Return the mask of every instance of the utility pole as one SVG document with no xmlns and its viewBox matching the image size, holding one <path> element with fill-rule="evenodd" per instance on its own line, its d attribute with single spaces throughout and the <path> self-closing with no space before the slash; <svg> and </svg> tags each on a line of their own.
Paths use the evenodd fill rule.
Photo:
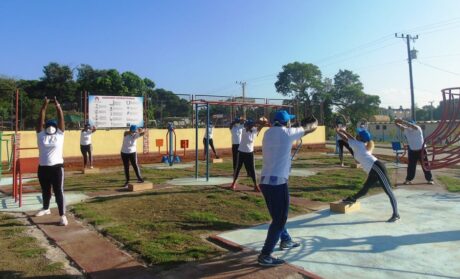
<svg viewBox="0 0 460 279">
<path fill-rule="evenodd" d="M 429 104 L 430 102 L 430 120 L 433 121 L 433 105 L 434 101 L 430 101 Z"/>
<path fill-rule="evenodd" d="M 395 37 L 398 38 L 405 38 L 406 40 L 408 57 L 409 69 L 410 82 L 411 98 L 411 114 L 412 120 L 416 120 L 415 106 L 414 97 L 413 78 L 412 71 L 412 64 L 411 60 L 416 58 L 416 51 L 411 51 L 410 48 L 410 41 L 411 39 L 414 43 L 417 38 L 418 40 L 418 35 L 414 36 L 412 36 L 409 34 L 403 34 L 397 35 L 399 34 L 395 33 Z"/>
<path fill-rule="evenodd" d="M 242 89 L 242 98 L 244 104 L 245 101 L 245 90 L 247 82 L 245 81 L 236 81 L 236 85 L 237 84 L 241 85 Z M 243 117 L 246 118 L 246 108 L 247 107 L 243 106 Z"/>
</svg>

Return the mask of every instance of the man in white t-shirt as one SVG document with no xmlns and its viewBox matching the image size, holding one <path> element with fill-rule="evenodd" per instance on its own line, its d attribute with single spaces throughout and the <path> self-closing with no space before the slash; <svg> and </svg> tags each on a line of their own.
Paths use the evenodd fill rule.
<svg viewBox="0 0 460 279">
<path fill-rule="evenodd" d="M 207 152 L 210 146 L 214 154 L 216 159 L 220 158 L 219 157 L 215 149 L 213 141 L 213 133 L 214 127 L 212 123 L 213 122 L 209 122 L 208 127 L 205 132 L 205 135 L 203 139 L 204 151 L 204 155 L 206 158 Z M 208 145 L 207 147 L 206 140 L 208 137 L 209 139 L 209 146 Z"/>
<path fill-rule="evenodd" d="M 90 123 L 86 123 L 80 134 L 80 149 L 83 156 L 84 168 L 88 167 L 92 169 L 93 168 L 92 151 L 92 134 L 96 132 L 96 128 L 95 126 L 91 127 Z"/>
<path fill-rule="evenodd" d="M 273 126 L 265 132 L 262 145 L 263 161 L 263 167 L 261 175 L 260 187 L 268 208 L 272 221 L 269 227 L 267 236 L 262 250 L 258 258 L 259 265 L 264 266 L 276 266 L 284 263 L 284 260 L 272 257 L 271 255 L 278 241 L 281 240 L 280 249 L 289 249 L 301 246 L 300 244 L 293 241 L 290 236 L 285 227 L 288 215 L 289 205 L 289 201 L 288 180 L 291 167 L 291 151 L 293 143 L 307 134 L 316 130 L 318 123 L 314 117 L 303 121 L 301 127 L 290 127 L 290 121 L 296 117 L 283 110 L 276 112 L 274 119 Z"/>
<path fill-rule="evenodd" d="M 229 128 L 231 132 L 232 144 L 232 148 L 233 168 L 233 172 L 235 172 L 237 161 L 238 149 L 241 141 L 242 133 L 242 132 L 244 128 L 245 119 L 242 117 L 238 117 L 231 123 Z"/>
<path fill-rule="evenodd" d="M 400 119 L 396 119 L 395 123 L 403 132 L 407 140 L 409 148 L 408 153 L 408 165 L 406 178 L 404 184 L 411 184 L 411 182 L 415 178 L 417 162 L 419 162 L 422 164 L 422 160 L 426 161 L 427 159 L 424 143 L 423 131 L 422 131 L 421 127 L 415 124 L 415 121 L 410 122 Z M 428 184 L 434 184 L 431 171 L 423 170 L 425 178 Z"/>
</svg>

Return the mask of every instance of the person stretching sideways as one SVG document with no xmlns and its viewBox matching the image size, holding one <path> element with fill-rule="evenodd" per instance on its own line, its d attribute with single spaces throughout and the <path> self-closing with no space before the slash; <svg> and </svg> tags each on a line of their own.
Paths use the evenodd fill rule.
<svg viewBox="0 0 460 279">
<path fill-rule="evenodd" d="M 393 211 L 391 218 L 386 222 L 394 222 L 400 219 L 400 216 L 398 212 L 397 203 L 396 199 L 391 189 L 390 179 L 388 177 L 384 164 L 371 154 L 374 146 L 370 133 L 364 129 L 358 129 L 358 134 L 355 139 L 354 137 L 345 131 L 337 129 L 337 133 L 346 141 L 354 151 L 354 157 L 362 166 L 364 171 L 368 172 L 368 177 L 360 191 L 352 196 L 345 198 L 342 202 L 355 203 L 358 199 L 367 194 L 368 190 L 374 185 L 379 182 L 385 192 L 390 200 Z"/>
<path fill-rule="evenodd" d="M 214 127 L 211 121 L 210 123 L 209 121 L 208 128 L 203 139 L 204 150 L 204 154 L 205 158 L 206 158 L 209 147 L 210 146 L 214 154 L 216 159 L 219 159 L 219 156 L 218 156 L 213 143 L 213 135 Z M 207 136 L 209 139 L 209 145 L 207 149 L 206 142 Z"/>
<path fill-rule="evenodd" d="M 65 215 L 64 178 L 63 154 L 64 138 L 64 129 L 65 125 L 64 121 L 63 112 L 55 96 L 54 101 L 57 113 L 58 122 L 51 120 L 45 121 L 46 110 L 50 100 L 45 97 L 44 102 L 40 111 L 38 122 L 36 127 L 39 156 L 38 177 L 42 192 L 43 208 L 34 216 L 38 217 L 51 214 L 49 207 L 52 194 L 50 189 L 53 189 L 60 217 L 60 225 L 64 226 L 68 225 L 68 221 Z"/>
<path fill-rule="evenodd" d="M 396 119 L 395 123 L 403 132 L 407 140 L 409 148 L 408 153 L 408 161 L 407 173 L 405 181 L 403 184 L 407 185 L 412 183 L 416 173 L 417 162 L 427 161 L 426 150 L 425 150 L 423 134 L 421 127 L 415 124 L 415 121 L 410 122 L 400 119 Z M 428 184 L 434 184 L 431 171 L 423 170 L 425 178 Z"/>
<path fill-rule="evenodd" d="M 237 160 L 238 150 L 241 140 L 242 132 L 244 128 L 244 125 L 245 119 L 241 117 L 238 117 L 231 123 L 229 128 L 231 132 L 232 144 L 232 150 L 233 168 L 233 172 L 235 172 L 237 164 Z"/>
<path fill-rule="evenodd" d="M 92 155 L 92 134 L 96 132 L 96 128 L 95 126 L 91 127 L 89 123 L 86 123 L 84 127 L 81 132 L 80 139 L 80 149 L 83 156 L 84 165 L 84 169 L 88 167 L 92 169 L 93 167 L 92 162 L 93 164 Z M 88 157 L 89 159 L 89 165 L 88 162 Z"/>
<path fill-rule="evenodd" d="M 267 122 L 263 120 L 258 123 L 258 125 L 252 120 L 248 120 L 244 123 L 245 128 L 242 133 L 241 140 L 238 151 L 237 160 L 237 167 L 234 173 L 234 179 L 231 187 L 234 191 L 236 188 L 236 184 L 239 173 L 244 163 L 247 174 L 252 179 L 254 186 L 254 191 L 260 192 L 259 188 L 256 181 L 256 177 L 254 159 L 254 141 L 257 136 L 262 128 Z"/>
<path fill-rule="evenodd" d="M 123 162 L 126 181 L 125 180 L 124 188 L 128 187 L 129 182 L 130 178 L 129 169 L 129 165 L 130 161 L 137 177 L 137 183 L 143 183 L 144 181 L 140 173 L 140 170 L 137 161 L 137 153 L 136 142 L 139 137 L 144 135 L 145 131 L 144 129 L 139 128 L 135 125 L 130 125 L 129 131 L 125 131 L 123 141 L 121 152 L 121 157 Z"/>
<path fill-rule="evenodd" d="M 291 167 L 291 151 L 293 143 L 309 133 L 315 131 L 318 125 L 317 120 L 313 117 L 302 121 L 302 127 L 290 127 L 290 121 L 296 117 L 289 114 L 284 109 L 275 113 L 274 121 L 272 127 L 265 132 L 262 145 L 263 161 L 263 167 L 261 175 L 260 189 L 264 197 L 269 212 L 272 219 L 262 250 L 258 257 L 258 264 L 262 266 L 277 266 L 285 263 L 285 261 L 271 256 L 277 243 L 281 238 L 280 249 L 289 249 L 299 247 L 300 244 L 292 240 L 285 226 L 287 221 L 289 206 L 289 201 L 288 180 Z"/>
</svg>

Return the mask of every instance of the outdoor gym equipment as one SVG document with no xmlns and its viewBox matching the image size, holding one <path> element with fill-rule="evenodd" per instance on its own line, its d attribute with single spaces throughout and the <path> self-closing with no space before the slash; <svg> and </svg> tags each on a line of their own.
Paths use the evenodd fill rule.
<svg viewBox="0 0 460 279">
<path fill-rule="evenodd" d="M 264 104 L 252 103 L 240 102 L 218 101 L 198 100 L 194 100 L 191 102 L 195 107 L 195 178 L 198 179 L 198 141 L 198 126 L 199 120 L 198 118 L 200 109 L 205 109 L 206 115 L 205 128 L 207 132 L 209 128 L 210 116 L 210 109 L 211 105 L 227 106 L 236 107 L 234 106 L 245 107 L 256 107 L 271 108 L 280 109 L 282 108 L 289 109 L 293 106 L 289 105 L 277 105 L 265 103 Z M 211 152 L 206 152 L 206 171 L 205 173 L 206 177 L 206 181 L 209 181 L 209 153 Z M 209 138 L 205 136 L 205 150 L 209 150 Z"/>
<path fill-rule="evenodd" d="M 446 167 L 460 163 L 460 87 L 455 88 L 450 88 L 442 89 L 443 100 L 441 104 L 442 110 L 442 114 L 441 121 L 438 126 L 432 134 L 425 138 L 424 144 L 426 147 L 426 151 L 422 149 L 422 152 L 427 152 L 421 156 L 426 156 L 428 160 L 422 160 L 422 166 L 424 170 L 432 170 Z"/>
<path fill-rule="evenodd" d="M 175 163 L 180 163 L 180 158 L 176 153 L 176 148 L 177 138 L 175 132 L 173 123 L 169 122 L 171 123 L 168 123 L 168 130 L 166 136 L 166 145 L 167 155 L 163 156 L 162 161 L 162 162 L 167 163 L 171 166 Z"/>
<path fill-rule="evenodd" d="M 5 134 L 4 135 L 2 131 L 0 131 L 0 180 L 2 175 L 4 171 L 8 172 L 11 170 L 12 162 L 12 152 L 13 134 Z M 6 156 L 7 158 L 5 166 L 4 164 L 1 160 L 3 153 L 3 143 L 5 142 Z M 11 147 L 11 151 L 10 153 L 10 149 Z M 9 137 L 11 138 L 6 138 Z"/>
</svg>

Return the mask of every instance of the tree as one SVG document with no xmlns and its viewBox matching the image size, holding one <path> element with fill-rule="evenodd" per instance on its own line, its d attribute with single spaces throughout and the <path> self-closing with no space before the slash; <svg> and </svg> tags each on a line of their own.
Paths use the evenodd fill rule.
<svg viewBox="0 0 460 279">
<path fill-rule="evenodd" d="M 121 78 L 124 86 L 127 90 L 127 95 L 132 96 L 141 96 L 145 93 L 146 87 L 143 80 L 137 75 L 131 72 L 127 71 L 128 72 L 124 72 L 121 74 Z"/>
<path fill-rule="evenodd" d="M 48 97 L 56 96 L 62 103 L 71 102 L 75 100 L 75 93 L 77 88 L 77 84 L 73 80 L 73 76 L 72 71 L 69 66 L 65 65 L 60 65 L 57 63 L 52 62 L 43 68 L 44 77 L 41 78 L 41 80 L 47 93 Z"/>
<path fill-rule="evenodd" d="M 360 119 L 364 118 L 368 119 L 373 115 L 375 115 L 378 111 L 380 100 L 379 96 L 372 95 L 368 95 L 363 92 L 363 85 L 359 79 L 359 75 L 355 74 L 351 71 L 347 70 L 340 70 L 334 77 L 334 82 L 333 86 L 328 93 L 328 99 L 330 99 L 332 105 L 336 108 L 338 112 L 345 115 L 350 118 L 351 122 L 355 125 Z"/>
<path fill-rule="evenodd" d="M 321 91 L 323 85 L 322 82 L 322 77 L 320 69 L 315 64 L 295 62 L 283 66 L 283 71 L 278 74 L 278 79 L 275 85 L 277 92 L 285 96 L 293 97 L 297 103 L 301 103 L 299 111 L 303 111 L 304 116 L 311 111 L 313 97 Z"/>
</svg>

